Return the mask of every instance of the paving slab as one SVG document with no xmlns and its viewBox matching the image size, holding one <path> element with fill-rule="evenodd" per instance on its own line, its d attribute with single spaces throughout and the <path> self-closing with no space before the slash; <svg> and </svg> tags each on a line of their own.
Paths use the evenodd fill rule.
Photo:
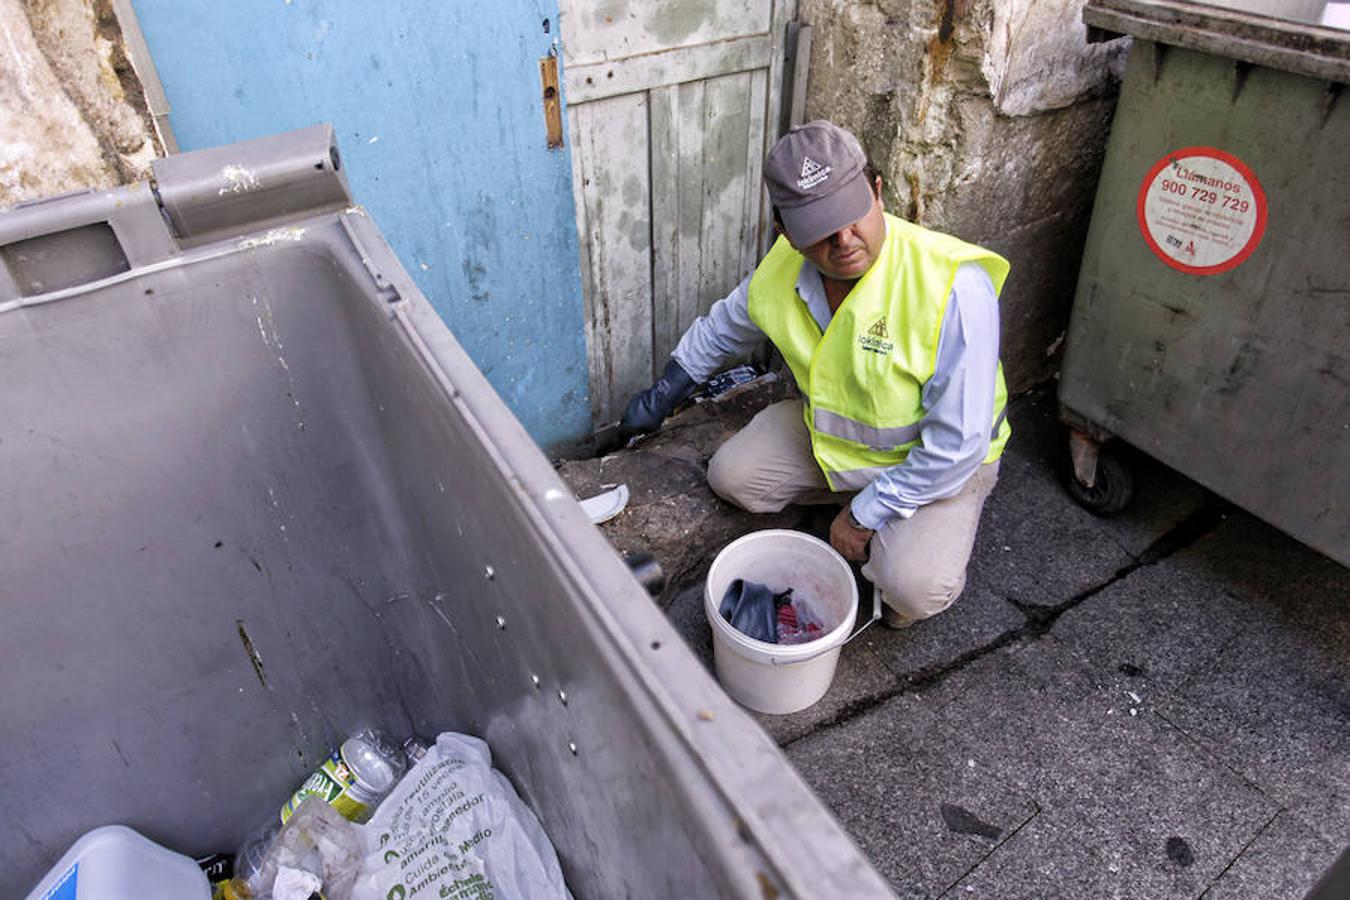
<svg viewBox="0 0 1350 900">
<path fill-rule="evenodd" d="M 1235 510 L 1225 516 L 1217 529 L 1180 553 L 1227 590 L 1247 602 L 1255 622 L 1272 625 L 1287 623 L 1323 653 L 1329 651 L 1343 664 L 1345 649 L 1350 643 L 1350 618 L 1344 614 L 1350 599 L 1350 570 L 1296 541 L 1246 512 Z"/>
<path fill-rule="evenodd" d="M 877 629 L 872 636 L 872 644 L 876 654 L 902 683 L 913 683 L 997 643 L 1027 624 L 1027 617 L 987 584 L 969 582 L 961 597 L 943 613 L 899 631 Z"/>
<path fill-rule="evenodd" d="M 1205 900 L 1246 900 L 1251 897 L 1266 900 L 1299 900 L 1307 895 L 1323 871 L 1337 856 L 1341 847 L 1331 843 L 1288 812 L 1282 812 L 1272 820 L 1234 862 L 1202 895 Z"/>
<path fill-rule="evenodd" d="M 963 754 L 1034 798 L 1045 818 L 1114 865 L 1138 896 L 1196 896 L 1228 865 L 1279 809 L 1277 805 L 1142 703 L 1135 703 L 1120 687 L 1067 646 L 1048 636 L 992 652 L 941 682 L 928 692 L 953 740 L 952 754 Z"/>
<path fill-rule="evenodd" d="M 1049 817 L 1038 814 L 983 862 L 942 896 L 946 900 L 980 900 L 985 897 L 1003 900 L 1045 900 L 1051 898 L 1123 898 L 1138 896 L 1137 890 L 1120 871 L 1120 867 L 1109 862 L 1095 851 L 1078 842 L 1068 828 L 1053 823 Z"/>
<path fill-rule="evenodd" d="M 864 635 L 842 650 L 832 685 L 822 699 L 804 711 L 786 715 L 752 714 L 768 734 L 782 746 L 798 740 L 827 725 L 894 694 L 899 689 L 897 680 L 876 653 L 873 645 Z"/>
<path fill-rule="evenodd" d="M 1154 704 L 1174 692 L 1195 672 L 1212 666 L 1243 627 L 1235 613 L 1241 602 L 1234 599 L 1225 585 L 1192 559 L 1174 557 L 1136 571 L 1063 613 L 1052 628 L 1055 638 L 1119 684 Z"/>
<path fill-rule="evenodd" d="M 1178 563 L 1212 572 L 1229 596 L 1229 607 L 1214 620 L 1214 628 L 1239 628 L 1212 664 L 1197 668 L 1159 712 L 1215 756 L 1256 784 L 1321 836 L 1342 847 L 1350 842 L 1350 615 L 1350 572 L 1243 513 L 1235 513 L 1216 531 L 1179 555 Z"/>
<path fill-rule="evenodd" d="M 1009 408 L 1013 434 L 1002 459 L 999 482 L 987 503 L 972 559 L 971 579 L 1022 603 L 1053 607 L 1103 583 L 1132 562 L 1161 536 L 1199 509 L 1208 500 L 1208 494 L 1190 481 L 1140 453 L 1124 449 L 1134 470 L 1138 487 L 1134 501 L 1120 515 L 1105 520 L 1076 505 L 1063 487 L 1062 476 L 1067 457 L 1067 432 L 1057 419 L 1057 403 L 1051 390 L 1042 388 L 1018 398 Z"/>
<path fill-rule="evenodd" d="M 1038 812 L 1035 802 L 985 767 L 974 767 L 952 753 L 952 741 L 945 729 L 937 728 L 925 701 L 917 695 L 900 695 L 863 716 L 788 746 L 789 758 L 902 898 L 939 896 Z"/>
<path fill-rule="evenodd" d="M 1350 843 L 1350 728 L 1344 681 L 1331 684 L 1299 663 L 1306 661 L 1297 642 L 1283 641 L 1277 647 L 1267 634 L 1251 631 L 1234 640 L 1216 666 L 1191 678 L 1176 699 L 1164 701 L 1158 712 L 1224 764 L 1254 784 L 1327 839 L 1338 844 Z"/>
</svg>

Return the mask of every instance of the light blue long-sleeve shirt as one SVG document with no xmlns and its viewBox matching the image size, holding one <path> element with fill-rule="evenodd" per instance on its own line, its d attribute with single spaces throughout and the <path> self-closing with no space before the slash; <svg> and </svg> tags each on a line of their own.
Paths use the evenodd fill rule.
<svg viewBox="0 0 1350 900">
<path fill-rule="evenodd" d="M 993 422 L 1000 333 L 996 294 L 987 272 L 975 262 L 959 265 L 940 332 L 934 375 L 922 387 L 921 398 L 925 413 L 920 425 L 921 437 L 903 462 L 883 472 L 851 501 L 853 514 L 860 524 L 875 530 L 894 516 L 909 517 L 922 505 L 956 494 L 988 454 Z M 687 329 L 672 356 L 696 382 L 703 382 L 730 361 L 748 355 L 766 336 L 748 317 L 748 277 Z M 832 318 L 820 273 L 809 260 L 804 263 L 796 285 L 797 293 L 823 332 Z"/>
</svg>

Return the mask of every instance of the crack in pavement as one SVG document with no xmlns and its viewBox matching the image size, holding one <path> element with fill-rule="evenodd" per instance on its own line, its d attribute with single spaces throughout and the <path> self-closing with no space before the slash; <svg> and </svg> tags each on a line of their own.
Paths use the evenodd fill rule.
<svg viewBox="0 0 1350 900">
<path fill-rule="evenodd" d="M 1042 814 L 1044 810 L 1034 798 L 1029 798 L 1035 808 L 1031 815 L 988 850 L 981 858 L 947 886 L 938 896 L 938 900 L 947 897 L 958 887 L 961 882 L 973 873 L 1000 849 L 1008 843 Z"/>
<path fill-rule="evenodd" d="M 1273 796 L 1228 762 L 1217 755 L 1202 742 L 1157 708 L 1152 708 L 1149 713 L 1173 729 L 1192 746 L 1195 750 L 1208 759 L 1215 765 L 1231 774 L 1235 778 L 1256 793 L 1278 807 L 1282 807 L 1285 801 Z"/>
<path fill-rule="evenodd" d="M 1211 498 L 1147 547 L 1136 557 L 1103 582 L 1081 591 L 1061 603 L 1048 605 L 1028 603 L 1010 597 L 1005 599 L 1027 617 L 1036 637 L 1048 632 L 1061 615 L 1109 588 L 1140 570 L 1154 565 L 1189 547 L 1218 527 L 1229 509 L 1228 504 Z"/>
<path fill-rule="evenodd" d="M 1271 827 L 1277 818 L 1285 812 L 1285 808 L 1279 808 L 1274 815 L 1258 829 L 1220 872 L 1216 874 L 1204 891 L 1200 895 L 1199 900 L 1209 896 L 1222 878 L 1242 857 L 1257 839 Z"/>
<path fill-rule="evenodd" d="M 1212 497 L 1158 538 L 1129 563 L 1101 583 L 1080 592 L 1062 603 L 1051 606 L 1024 603 L 1011 598 L 1004 598 L 1028 619 L 1023 625 L 1003 633 L 993 640 L 948 661 L 934 664 L 903 676 L 897 675 L 897 683 L 890 689 L 879 691 L 847 704 L 832 716 L 817 723 L 809 730 L 781 744 L 783 749 L 856 718 L 896 697 L 927 688 L 997 650 L 1022 640 L 1035 640 L 1051 632 L 1055 623 L 1063 614 L 1140 570 L 1155 565 L 1192 545 L 1218 527 L 1230 506 L 1222 501 Z"/>
</svg>

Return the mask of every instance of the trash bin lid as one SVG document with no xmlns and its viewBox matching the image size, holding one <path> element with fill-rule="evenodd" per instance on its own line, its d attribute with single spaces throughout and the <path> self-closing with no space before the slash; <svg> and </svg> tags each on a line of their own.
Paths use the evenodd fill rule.
<svg viewBox="0 0 1350 900">
<path fill-rule="evenodd" d="M 1103 40 L 1125 35 L 1336 83 L 1350 83 L 1350 31 L 1322 24 L 1321 5 L 1303 0 L 1214 0 L 1210 3 L 1187 2 L 1183 0 L 1088 0 L 1082 17 L 1090 30 L 1089 40 Z M 1312 6 L 1319 6 L 1319 13 L 1312 15 Z"/>
</svg>

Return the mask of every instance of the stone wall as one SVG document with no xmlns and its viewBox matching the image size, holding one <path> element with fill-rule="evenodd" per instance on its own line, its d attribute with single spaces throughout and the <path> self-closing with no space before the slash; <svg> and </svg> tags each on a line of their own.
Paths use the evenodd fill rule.
<svg viewBox="0 0 1350 900">
<path fill-rule="evenodd" d="M 829 118 L 855 131 L 884 176 L 887 208 L 896 214 L 992 248 L 1011 259 L 1013 270 L 1003 295 L 1003 361 L 1012 390 L 1024 389 L 1053 373 L 1069 309 L 1127 43 L 1087 44 L 1079 0 L 801 0 L 801 19 L 814 28 L 806 118 Z"/>
<path fill-rule="evenodd" d="M 141 85 L 128 61 L 123 38 L 110 0 L 0 0 L 0 208 L 37 197 L 89 187 L 106 187 L 148 178 L 150 161 L 162 152 L 146 107 Z"/>
</svg>

